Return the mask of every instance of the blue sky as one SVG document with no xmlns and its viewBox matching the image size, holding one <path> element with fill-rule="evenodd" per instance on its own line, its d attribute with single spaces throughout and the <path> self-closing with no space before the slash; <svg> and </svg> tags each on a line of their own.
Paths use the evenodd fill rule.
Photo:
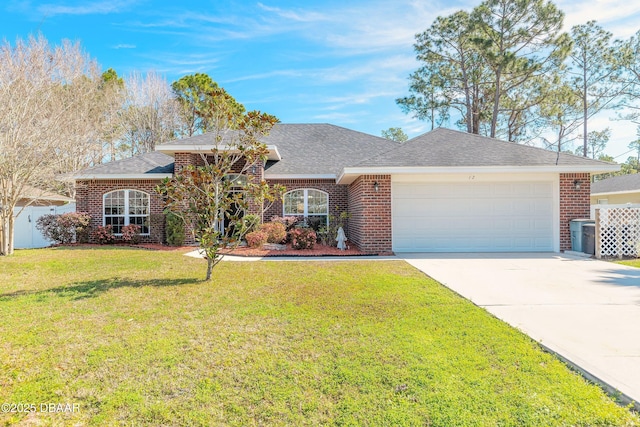
<svg viewBox="0 0 640 427">
<path fill-rule="evenodd" d="M 3 3 L 1 36 L 11 42 L 39 31 L 54 44 L 65 38 L 80 41 L 85 50 L 105 68 L 114 68 L 122 76 L 134 71 L 154 70 L 164 75 L 169 83 L 186 74 L 197 72 L 207 73 L 249 109 L 258 109 L 275 115 L 284 123 L 304 123 L 327 122 L 376 135 L 390 127 L 402 127 L 411 137 L 427 131 L 428 125 L 402 113 L 394 100 L 408 93 L 408 75 L 418 67 L 413 50 L 414 35 L 426 29 L 437 16 L 475 7 L 480 1 L 405 0 L 297 1 L 275 0 L 247 1 L 213 0 L 192 1 L 144 0 L 65 0 L 33 1 L 10 0 Z M 564 0 L 555 2 L 566 13 L 565 28 L 594 19 L 618 38 L 627 38 L 640 29 L 640 2 L 625 0 Z M 635 125 L 609 120 L 610 112 L 590 122 L 590 130 L 612 127 L 613 135 L 606 152 L 625 161 L 628 143 L 635 138 Z"/>
</svg>

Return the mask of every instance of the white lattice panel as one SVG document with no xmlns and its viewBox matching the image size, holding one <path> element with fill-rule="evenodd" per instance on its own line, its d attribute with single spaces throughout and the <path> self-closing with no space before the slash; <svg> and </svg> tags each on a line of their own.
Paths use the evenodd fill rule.
<svg viewBox="0 0 640 427">
<path fill-rule="evenodd" d="M 596 240 L 600 243 L 596 250 L 599 257 L 638 257 L 640 252 L 640 208 L 622 207 L 624 208 L 603 208 L 599 209 L 597 232 L 599 235 Z"/>
</svg>

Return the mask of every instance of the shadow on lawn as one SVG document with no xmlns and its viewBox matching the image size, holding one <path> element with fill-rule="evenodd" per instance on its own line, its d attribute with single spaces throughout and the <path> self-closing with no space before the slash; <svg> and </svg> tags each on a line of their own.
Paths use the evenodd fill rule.
<svg viewBox="0 0 640 427">
<path fill-rule="evenodd" d="M 66 286 L 61 286 L 53 288 L 29 291 L 30 290 L 23 290 L 2 294 L 0 294 L 0 301 L 26 296 L 41 296 L 54 295 L 75 300 L 89 298 L 93 298 L 112 289 L 116 289 L 124 287 L 136 288 L 148 286 L 157 287 L 176 286 L 200 283 L 203 280 L 193 278 L 189 279 L 164 279 L 142 280 L 115 277 L 108 279 L 76 282 Z"/>
</svg>

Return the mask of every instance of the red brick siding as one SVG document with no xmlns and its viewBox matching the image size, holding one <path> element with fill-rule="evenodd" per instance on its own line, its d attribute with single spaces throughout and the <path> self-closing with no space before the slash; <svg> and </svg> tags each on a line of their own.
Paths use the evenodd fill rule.
<svg viewBox="0 0 640 427">
<path fill-rule="evenodd" d="M 362 252 L 376 254 L 392 253 L 391 192 L 391 179 L 389 175 L 362 175 L 348 187 L 348 205 L 352 217 L 350 221 L 350 233 L 349 240 L 355 244 Z M 376 192 L 373 185 L 378 182 L 378 191 Z"/>
<path fill-rule="evenodd" d="M 156 193 L 155 188 L 160 182 L 160 180 L 86 180 L 77 182 L 76 197 L 77 201 L 76 210 L 79 212 L 88 212 L 91 216 L 91 227 L 103 226 L 103 195 L 114 190 L 127 189 L 142 191 L 150 195 L 150 215 L 162 214 L 164 205 L 161 196 Z M 164 236 L 164 222 L 157 224 L 150 223 L 150 235 L 141 237 L 143 242 L 162 243 Z"/>
<path fill-rule="evenodd" d="M 199 155 L 191 153 L 175 153 L 174 158 L 175 159 L 174 164 L 174 169 L 175 173 L 179 172 L 183 168 L 189 165 L 194 165 L 198 163 L 198 159 Z"/>
<path fill-rule="evenodd" d="M 589 218 L 590 214 L 590 173 L 565 173 L 560 175 L 560 251 L 571 250 L 570 221 L 577 218 Z M 574 181 L 581 181 L 581 188 L 576 191 Z"/>
<path fill-rule="evenodd" d="M 343 212 L 348 212 L 347 185 L 337 185 L 333 179 L 301 179 L 279 180 L 272 180 L 266 179 L 270 185 L 277 184 L 285 186 L 287 192 L 292 190 L 308 188 L 320 190 L 328 193 L 329 203 L 329 213 L 337 218 Z M 278 200 L 265 212 L 263 220 L 268 222 L 272 216 L 283 216 L 283 204 L 282 200 Z M 348 228 L 346 231 L 348 237 Z"/>
</svg>

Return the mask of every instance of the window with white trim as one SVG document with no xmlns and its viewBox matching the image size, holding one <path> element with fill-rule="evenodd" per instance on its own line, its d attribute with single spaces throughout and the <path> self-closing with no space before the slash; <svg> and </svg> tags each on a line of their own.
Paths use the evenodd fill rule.
<svg viewBox="0 0 640 427">
<path fill-rule="evenodd" d="M 113 233 L 117 235 L 121 234 L 123 226 L 134 224 L 140 226 L 141 234 L 148 235 L 149 231 L 150 195 L 144 192 L 136 190 L 117 190 L 107 193 L 103 197 L 103 224 L 112 226 Z"/>
<path fill-rule="evenodd" d="M 312 189 L 297 189 L 285 193 L 283 197 L 283 216 L 303 216 L 306 218 L 320 218 L 324 224 L 328 224 L 329 205 L 328 200 L 328 193 L 320 190 Z"/>
</svg>

